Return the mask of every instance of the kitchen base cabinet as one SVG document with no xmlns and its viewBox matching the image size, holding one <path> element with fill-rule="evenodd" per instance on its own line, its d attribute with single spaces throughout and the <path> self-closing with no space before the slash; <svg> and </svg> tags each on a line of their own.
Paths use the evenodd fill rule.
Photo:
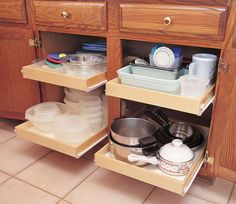
<svg viewBox="0 0 236 204">
<path fill-rule="evenodd" d="M 41 82 L 43 89 L 42 96 L 44 103 L 50 99 L 57 99 L 62 102 L 64 96 L 64 87 L 89 92 L 103 86 L 107 80 L 105 70 L 87 77 L 81 77 L 67 74 L 65 70 L 61 71 L 56 70 L 46 66 L 44 57 L 41 61 L 36 60 L 34 64 L 30 64 L 22 67 L 21 73 L 22 73 L 24 79 Z M 68 143 L 58 139 L 54 135 L 54 133 L 47 133 L 37 130 L 30 121 L 28 121 L 14 128 L 17 137 L 21 138 L 57 151 L 69 155 L 73 157 L 78 158 L 104 139 L 108 133 L 108 129 L 106 124 L 99 130 L 79 143 Z M 43 57 L 48 53 L 60 52 L 61 53 L 74 53 L 81 52 L 82 44 L 84 42 L 94 42 L 98 40 L 106 41 L 104 38 L 85 36 L 45 32 L 40 32 L 41 40 L 43 46 L 41 50 Z"/>
<path fill-rule="evenodd" d="M 39 86 L 38 82 L 23 79 L 20 71 L 21 67 L 32 62 L 35 58 L 35 48 L 29 46 L 29 39 L 33 38 L 33 32 L 25 28 L 14 27 L 0 26 L 0 48 L 1 52 L 0 61 L 1 62 L 0 69 L 0 79 L 1 83 L 0 90 L 0 117 L 19 119 L 24 120 L 24 114 L 26 109 L 35 104 L 40 102 L 40 95 Z"/>
<path fill-rule="evenodd" d="M 200 168 L 206 177 L 219 176 L 236 182 L 236 146 L 234 121 L 236 114 L 234 102 L 236 97 L 235 90 L 235 70 L 236 64 L 235 60 L 236 36 L 231 35 L 235 33 L 236 11 L 236 1 L 226 0 L 211 0 L 207 1 L 199 0 L 184 1 L 174 0 L 167 1 L 157 0 L 119 0 L 115 1 L 97 0 L 93 3 L 84 1 L 69 1 L 61 2 L 55 6 L 53 1 L 39 1 L 32 0 L 32 7 L 39 6 L 34 12 L 34 25 L 42 41 L 42 50 L 43 55 L 49 52 L 76 52 L 83 42 L 99 39 L 105 40 L 107 44 L 107 57 L 108 71 L 104 73 L 100 82 L 104 83 L 107 79 L 106 92 L 108 99 L 108 124 L 110 125 L 114 118 L 120 117 L 121 107 L 121 99 L 129 100 L 142 103 L 146 105 L 161 107 L 188 114 L 203 115 L 208 110 L 207 124 L 210 130 L 206 146 L 198 151 L 192 170 L 185 177 L 173 178 L 165 175 L 156 168 L 155 172 L 150 170 L 151 166 L 142 168 L 114 159 L 109 152 L 110 147 L 106 146 L 95 154 L 95 163 L 99 166 L 163 188 L 179 194 L 184 195 Z M 184 56 L 188 58 L 187 63 L 191 62 L 192 54 L 205 52 L 217 55 L 219 60 L 216 72 L 216 85 L 210 88 L 201 100 L 194 100 L 175 95 L 121 84 L 117 76 L 117 70 L 122 67 L 123 57 L 132 56 L 148 59 L 150 48 L 156 44 L 172 45 L 182 47 L 185 51 Z M 93 85 L 80 80 L 76 81 L 73 77 L 56 75 L 34 69 L 34 64 L 23 68 L 23 76 L 27 78 L 61 86 L 65 85 L 77 89 L 88 91 L 102 84 L 97 81 Z M 23 138 L 76 157 L 82 154 L 87 149 L 77 149 L 77 147 L 70 147 L 57 141 L 45 137 L 31 130 L 31 124 L 27 122 L 16 128 L 16 134 Z M 93 144 L 88 145 L 87 150 L 107 135 L 108 129 L 104 128 L 101 135 L 94 136 Z M 92 11 L 99 11 L 94 15 L 98 17 L 93 21 L 90 15 Z M 44 8 L 53 11 L 54 15 L 45 13 Z M 73 8 L 74 2 L 81 12 Z M 213 103 L 213 109 L 206 108 Z M 86 8 L 90 8 L 90 13 L 86 12 Z"/>
</svg>

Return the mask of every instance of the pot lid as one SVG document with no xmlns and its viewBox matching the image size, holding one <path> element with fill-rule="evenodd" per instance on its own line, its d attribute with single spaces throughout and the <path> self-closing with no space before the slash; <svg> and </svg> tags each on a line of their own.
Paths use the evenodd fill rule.
<svg viewBox="0 0 236 204">
<path fill-rule="evenodd" d="M 79 65 L 94 65 L 98 64 L 105 63 L 106 59 L 106 57 L 102 55 L 98 54 L 86 54 L 82 53 L 84 54 L 77 54 L 69 55 L 65 58 L 63 59 L 63 63 L 69 63 Z"/>
<path fill-rule="evenodd" d="M 172 142 L 165 145 L 161 147 L 159 153 L 162 159 L 163 158 L 165 160 L 176 163 L 186 162 L 192 160 L 194 157 L 194 153 L 189 147 L 184 144 L 183 144 L 182 140 L 178 139 L 173 139 Z"/>
</svg>

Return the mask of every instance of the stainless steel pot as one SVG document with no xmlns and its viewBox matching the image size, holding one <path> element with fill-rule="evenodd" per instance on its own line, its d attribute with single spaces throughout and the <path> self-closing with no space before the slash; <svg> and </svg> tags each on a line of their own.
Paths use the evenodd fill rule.
<svg viewBox="0 0 236 204">
<path fill-rule="evenodd" d="M 110 151 L 114 156 L 116 159 L 124 161 L 128 163 L 131 163 L 138 166 L 143 166 L 148 164 L 147 162 L 139 161 L 135 161 L 133 162 L 128 160 L 128 155 L 132 154 L 139 155 L 146 155 L 146 152 L 154 152 L 156 153 L 158 149 L 157 150 L 156 144 L 148 145 L 144 147 L 138 146 L 139 145 L 134 146 L 121 144 L 117 142 L 113 139 L 111 135 L 109 135 Z"/>
<path fill-rule="evenodd" d="M 115 141 L 121 144 L 130 145 L 137 145 L 146 146 L 153 143 L 155 139 L 152 137 L 156 130 L 156 126 L 147 120 L 140 118 L 121 118 L 114 121 L 111 126 L 111 134 Z"/>
<path fill-rule="evenodd" d="M 195 156 L 194 152 L 188 147 L 184 145 L 182 141 L 178 139 L 176 139 L 160 148 L 159 153 L 154 157 L 148 157 L 140 155 L 134 154 L 132 154 L 128 155 L 128 160 L 131 162 L 139 161 L 142 162 L 147 162 L 154 165 L 158 165 L 160 169 L 161 170 L 166 173 L 172 175 L 178 176 L 187 174 L 192 166 L 193 160 Z"/>
<path fill-rule="evenodd" d="M 174 139 L 180 139 L 183 141 L 188 138 L 194 135 L 194 131 L 192 126 L 185 122 L 171 122 L 162 111 L 158 110 L 154 112 L 149 110 L 148 109 L 145 113 L 146 116 L 160 125 L 161 125 L 164 130 L 166 134 L 168 134 Z"/>
</svg>

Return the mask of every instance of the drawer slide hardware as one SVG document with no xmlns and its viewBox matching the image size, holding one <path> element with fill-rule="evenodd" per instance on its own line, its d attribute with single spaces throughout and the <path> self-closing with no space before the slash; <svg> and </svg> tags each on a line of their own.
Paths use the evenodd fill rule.
<svg viewBox="0 0 236 204">
<path fill-rule="evenodd" d="M 40 48 L 42 45 L 42 41 L 38 38 L 34 38 L 36 39 L 29 39 L 29 46 L 32 47 Z"/>
<path fill-rule="evenodd" d="M 219 62 L 218 72 L 225 71 L 223 72 L 228 72 L 229 68 L 229 63 L 224 63 L 222 57 L 221 59 L 220 57 Z"/>
<path fill-rule="evenodd" d="M 208 151 L 206 151 L 204 161 L 205 164 L 212 165 L 214 164 L 214 158 L 211 156 L 210 156 Z"/>
</svg>

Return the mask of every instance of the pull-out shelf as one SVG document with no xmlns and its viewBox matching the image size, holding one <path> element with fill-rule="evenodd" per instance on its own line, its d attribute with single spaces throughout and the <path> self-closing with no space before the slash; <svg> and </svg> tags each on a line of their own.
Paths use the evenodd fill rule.
<svg viewBox="0 0 236 204">
<path fill-rule="evenodd" d="M 51 134 L 42 132 L 37 130 L 28 120 L 27 122 L 26 122 L 15 127 L 15 132 L 17 137 L 21 138 L 26 140 L 46 147 L 57 151 L 74 157 L 78 158 L 81 156 L 106 137 L 108 132 L 108 128 L 105 128 L 90 137 L 86 140 L 79 143 L 71 144 L 73 143 L 67 143 L 60 141 L 57 140 L 51 132 Z"/>
<path fill-rule="evenodd" d="M 214 86 L 211 86 L 203 97 L 199 99 L 193 99 L 185 97 L 178 95 L 161 92 L 156 91 L 143 88 L 140 88 L 123 84 L 121 85 L 119 77 L 114 79 L 106 83 L 106 95 L 135 101 L 148 104 L 154 105 L 171 109 L 198 115 L 201 115 L 206 109 L 213 101 L 214 97 Z"/>
<path fill-rule="evenodd" d="M 204 161 L 205 155 L 205 146 L 195 152 L 195 158 L 192 166 L 190 170 L 187 175 L 183 176 L 171 176 L 162 172 L 158 167 L 153 165 L 149 165 L 144 167 L 139 167 L 119 160 L 115 159 L 113 155 L 109 152 L 109 146 L 108 144 L 105 146 L 95 154 L 95 161 L 96 165 L 133 178 L 159 187 L 181 195 L 185 195 L 190 187 L 192 183 L 200 169 Z"/>
<path fill-rule="evenodd" d="M 32 65 L 28 65 L 23 67 L 22 70 L 23 77 L 29 79 L 35 80 L 48 83 L 51 84 L 68 87 L 68 88 L 72 88 L 84 91 L 90 91 L 106 83 L 107 79 L 106 78 L 106 73 L 105 71 L 91 77 L 85 78 L 80 77 L 76 76 L 71 76 L 66 74 L 53 71 L 49 69 L 45 69 L 33 64 Z"/>
</svg>

